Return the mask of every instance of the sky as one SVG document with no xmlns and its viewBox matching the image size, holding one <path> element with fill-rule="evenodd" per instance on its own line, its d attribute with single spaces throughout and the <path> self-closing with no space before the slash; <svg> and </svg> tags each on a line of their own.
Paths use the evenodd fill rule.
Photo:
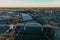
<svg viewBox="0 0 60 40">
<path fill-rule="evenodd" d="M 22 0 L 20 1 L 29 2 L 52 2 L 57 0 Z"/>
<path fill-rule="evenodd" d="M 0 7 L 60 7 L 60 0 L 0 0 Z"/>
</svg>

